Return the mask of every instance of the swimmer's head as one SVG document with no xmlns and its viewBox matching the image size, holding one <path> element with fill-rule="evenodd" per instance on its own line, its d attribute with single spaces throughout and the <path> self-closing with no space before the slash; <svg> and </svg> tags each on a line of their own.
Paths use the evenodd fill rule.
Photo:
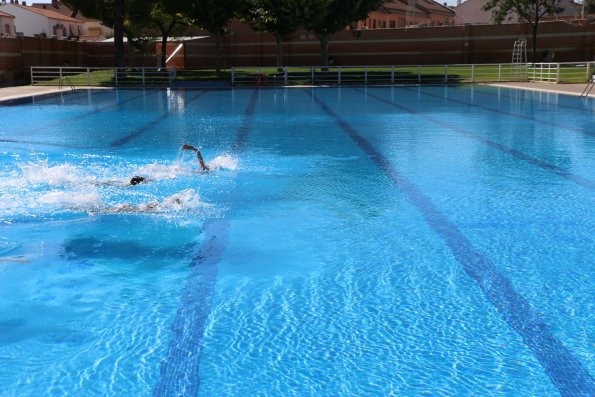
<svg viewBox="0 0 595 397">
<path fill-rule="evenodd" d="M 147 181 L 146 178 L 145 178 L 141 176 L 133 176 L 130 181 L 130 185 L 135 185 L 148 182 Z"/>
</svg>

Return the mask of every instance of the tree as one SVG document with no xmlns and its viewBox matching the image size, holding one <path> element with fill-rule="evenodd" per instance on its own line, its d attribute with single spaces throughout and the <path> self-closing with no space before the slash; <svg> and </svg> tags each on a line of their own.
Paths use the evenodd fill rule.
<svg viewBox="0 0 595 397">
<path fill-rule="evenodd" d="M 352 23 L 366 18 L 370 12 L 380 7 L 384 1 L 382 0 L 299 0 L 294 3 L 300 3 L 301 16 L 300 19 L 305 29 L 316 34 L 319 39 L 321 46 L 321 66 L 328 66 L 329 53 L 328 52 L 328 44 L 334 34 Z"/>
<path fill-rule="evenodd" d="M 241 14 L 245 4 L 243 0 L 188 0 L 185 4 L 184 13 L 197 25 L 207 30 L 214 36 L 216 43 L 216 73 L 220 76 L 221 68 L 221 38 L 225 35 L 227 26 L 231 19 Z"/>
<path fill-rule="evenodd" d="M 85 16 L 98 19 L 106 25 L 114 28 L 114 60 L 115 66 L 119 67 L 126 66 L 126 60 L 124 56 L 124 28 L 126 19 L 137 20 L 141 20 L 146 9 L 147 4 L 151 4 L 150 0 L 96 0 L 92 1 L 86 0 L 63 0 L 64 3 L 75 10 L 75 12 L 81 11 Z"/>
<path fill-rule="evenodd" d="M 532 62 L 536 64 L 537 44 L 537 39 L 538 25 L 541 18 L 546 15 L 554 15 L 564 10 L 559 7 L 560 0 L 488 0 L 486 4 L 483 6 L 483 10 L 488 11 L 493 10 L 493 21 L 498 24 L 502 23 L 510 12 L 514 12 L 532 26 Z"/>
<path fill-rule="evenodd" d="M 247 21 L 257 30 L 265 31 L 271 33 L 275 36 L 277 48 L 277 67 L 283 67 L 283 42 L 291 39 L 291 35 L 300 28 L 300 22 L 298 8 L 292 0 L 248 0 L 247 14 L 246 17 Z"/>
<path fill-rule="evenodd" d="M 176 27 L 188 24 L 188 20 L 181 12 L 180 14 L 181 7 L 174 7 L 176 6 L 175 2 L 167 2 L 167 0 L 157 0 L 152 6 L 150 12 L 150 18 L 151 24 L 157 28 L 161 35 L 161 39 L 162 43 L 161 47 L 160 66 L 166 68 L 167 46 L 167 42 L 169 37 Z"/>
<path fill-rule="evenodd" d="M 584 14 L 590 14 L 595 13 L 595 0 L 583 0 L 583 6 L 582 4 L 583 9 L 583 13 L 582 17 L 584 18 Z"/>
</svg>

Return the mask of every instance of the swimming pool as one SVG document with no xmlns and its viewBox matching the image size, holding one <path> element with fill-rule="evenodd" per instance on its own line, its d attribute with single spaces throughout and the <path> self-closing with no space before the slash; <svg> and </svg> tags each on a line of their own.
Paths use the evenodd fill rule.
<svg viewBox="0 0 595 397">
<path fill-rule="evenodd" d="M 592 100 L 490 87 L 434 87 L 314 88 L 212 91 L 91 90 L 13 103 L 0 107 L 0 352 L 0 396 L 46 395 L 179 396 L 295 395 L 338 396 L 395 395 L 585 396 L 594 395 L 594 273 L 595 107 Z M 199 174 L 194 158 L 177 150 L 185 142 L 199 147 L 213 171 Z M 134 174 L 150 178 L 150 183 L 127 188 L 126 183 Z M 147 203 L 159 204 L 146 212 Z"/>
</svg>

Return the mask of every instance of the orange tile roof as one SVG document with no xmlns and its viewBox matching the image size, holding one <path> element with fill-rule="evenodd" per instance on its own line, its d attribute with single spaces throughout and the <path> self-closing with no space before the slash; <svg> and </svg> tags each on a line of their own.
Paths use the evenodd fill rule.
<svg viewBox="0 0 595 397">
<path fill-rule="evenodd" d="M 8 17 L 15 18 L 13 15 L 0 11 L 0 16 L 4 17 Z"/>
<path fill-rule="evenodd" d="M 77 23 L 84 23 L 77 19 L 67 16 L 61 14 L 57 12 L 45 9 L 40 8 L 30 7 L 14 4 L 14 5 L 27 10 L 41 15 L 49 18 L 59 20 L 72 22 Z"/>
</svg>

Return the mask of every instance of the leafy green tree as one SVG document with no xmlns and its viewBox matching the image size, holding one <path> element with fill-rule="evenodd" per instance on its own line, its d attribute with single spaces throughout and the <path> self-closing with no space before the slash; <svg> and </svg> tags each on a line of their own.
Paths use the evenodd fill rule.
<svg viewBox="0 0 595 397">
<path fill-rule="evenodd" d="M 583 0 L 583 4 L 584 14 L 590 14 L 595 13 L 595 0 Z"/>
<path fill-rule="evenodd" d="M 176 6 L 175 2 L 169 2 L 166 0 L 158 0 L 153 3 L 149 14 L 151 25 L 157 28 L 161 35 L 161 50 L 160 63 L 161 67 L 166 67 L 167 47 L 167 43 L 168 39 L 176 27 L 180 27 L 188 24 L 188 18 L 180 12 L 183 8 L 181 6 L 175 7 Z"/>
<path fill-rule="evenodd" d="M 221 39 L 226 33 L 226 28 L 232 18 L 241 15 L 244 10 L 245 0 L 188 0 L 185 3 L 183 12 L 193 21 L 193 24 L 197 25 L 207 30 L 214 36 L 216 43 L 216 73 L 220 76 L 221 68 Z"/>
<path fill-rule="evenodd" d="M 246 16 L 247 21 L 257 30 L 264 31 L 271 33 L 275 36 L 277 49 L 277 67 L 283 67 L 283 42 L 290 40 L 292 34 L 300 28 L 299 10 L 294 0 L 248 0 Z"/>
<path fill-rule="evenodd" d="M 352 23 L 366 18 L 370 11 L 376 10 L 384 1 L 382 0 L 296 0 L 295 2 L 300 12 L 300 19 L 304 28 L 316 34 L 319 39 L 321 46 L 321 66 L 328 66 L 328 61 L 329 57 L 328 48 L 329 42 L 335 33 L 345 28 Z"/>
<path fill-rule="evenodd" d="M 86 0 L 63 0 L 64 3 L 75 10 L 82 12 L 85 16 L 98 19 L 107 26 L 111 26 L 114 30 L 114 50 L 115 66 L 121 67 L 126 65 L 126 60 L 124 56 L 124 28 L 126 19 L 137 20 L 142 20 L 144 14 L 150 1 L 144 0 L 96 0 L 92 1 Z"/>
<path fill-rule="evenodd" d="M 493 21 L 498 24 L 502 23 L 511 12 L 515 13 L 532 26 L 532 62 L 535 63 L 537 54 L 537 41 L 538 25 L 541 18 L 546 15 L 555 15 L 563 10 L 559 5 L 561 0 L 488 0 L 486 4 L 483 6 L 483 10 L 488 11 L 493 10 Z"/>
</svg>

